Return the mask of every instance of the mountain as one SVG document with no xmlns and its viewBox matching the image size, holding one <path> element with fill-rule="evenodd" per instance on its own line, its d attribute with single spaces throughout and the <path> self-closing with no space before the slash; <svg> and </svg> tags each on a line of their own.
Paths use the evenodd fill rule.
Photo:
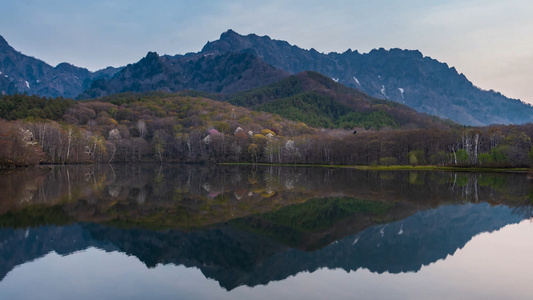
<svg viewBox="0 0 533 300">
<path fill-rule="evenodd" d="M 26 93 L 50 97 L 68 97 L 89 98 L 129 91 L 139 92 L 156 90 L 175 91 L 192 89 L 207 92 L 230 94 L 271 84 L 292 74 L 308 71 L 321 73 L 334 81 L 359 90 L 373 97 L 389 100 L 406 105 L 420 112 L 447 118 L 465 125 L 518 124 L 533 122 L 533 107 L 518 100 L 510 99 L 495 91 L 484 91 L 477 87 L 454 68 L 422 54 L 417 50 L 376 49 L 364 54 L 349 49 L 343 53 L 320 53 L 314 49 L 307 50 L 291 45 L 285 41 L 274 40 L 267 36 L 248 35 L 244 36 L 229 30 L 220 36 L 219 40 L 207 43 L 200 52 L 173 56 L 161 56 L 151 51 L 143 59 L 124 68 L 109 68 L 94 72 L 65 63 L 53 67 L 40 60 L 18 53 L 0 36 L 0 94 Z"/>
<path fill-rule="evenodd" d="M 87 88 L 94 79 L 111 77 L 118 69 L 110 67 L 96 72 L 91 72 L 84 68 L 80 68 L 67 63 L 62 63 L 53 67 L 42 61 L 32 57 L 22 54 L 11 47 L 4 38 L 0 36 L 0 94 L 26 93 L 49 97 L 61 97 L 74 98 Z"/>
<path fill-rule="evenodd" d="M 230 93 L 258 87 L 272 83 L 289 76 L 287 72 L 275 68 L 267 64 L 253 55 L 245 53 L 229 53 L 217 55 L 160 56 L 154 52 L 150 52 L 138 62 L 127 66 L 118 73 L 112 79 L 106 80 L 102 79 L 94 81 L 88 90 L 83 93 L 79 98 L 93 98 L 127 91 L 140 92 L 159 90 L 172 92 L 190 89 L 218 93 Z"/>
<path fill-rule="evenodd" d="M 259 111 L 264 111 L 278 114 L 283 117 L 291 120 L 304 122 L 311 126 L 329 128 L 350 128 L 359 127 L 379 129 L 384 127 L 395 128 L 418 128 L 439 127 L 448 128 L 450 124 L 440 119 L 419 113 L 405 105 L 391 101 L 373 98 L 364 93 L 336 82 L 330 78 L 316 72 L 306 71 L 291 76 L 273 84 L 263 87 L 230 95 L 221 99 L 229 102 L 235 105 L 249 107 Z"/>
<path fill-rule="evenodd" d="M 89 89 L 78 98 L 93 98 L 130 91 L 141 92 L 160 90 L 171 92 L 190 90 L 214 93 L 202 95 L 209 98 L 226 101 L 239 106 L 249 107 L 256 110 L 274 113 L 291 120 L 304 122 L 310 126 L 330 128 L 348 128 L 361 127 L 379 129 L 384 127 L 395 128 L 419 128 L 437 125 L 448 127 L 444 122 L 419 113 L 403 104 L 373 98 L 355 89 L 344 86 L 321 74 L 314 72 L 304 72 L 289 77 L 288 73 L 267 64 L 256 56 L 245 52 L 237 53 L 173 56 L 161 56 L 151 51 L 137 63 L 128 65 L 111 79 L 94 81 Z"/>
<path fill-rule="evenodd" d="M 273 66 L 294 74 L 309 70 L 321 73 L 344 85 L 356 88 L 374 97 L 392 100 L 409 106 L 419 111 L 450 119 L 463 124 L 471 125 L 508 124 L 512 123 L 516 124 L 533 122 L 533 107 L 518 100 L 510 99 L 495 91 L 484 91 L 473 85 L 463 74 L 459 74 L 456 69 L 429 57 L 425 57 L 418 51 L 394 49 L 386 50 L 382 48 L 363 54 L 349 49 L 343 53 L 320 53 L 313 49 L 307 50 L 291 45 L 285 41 L 274 40 L 267 36 L 258 36 L 254 34 L 243 36 L 230 30 L 221 35 L 219 40 L 207 43 L 200 53 L 207 55 L 218 55 L 226 53 L 252 53 Z"/>
</svg>

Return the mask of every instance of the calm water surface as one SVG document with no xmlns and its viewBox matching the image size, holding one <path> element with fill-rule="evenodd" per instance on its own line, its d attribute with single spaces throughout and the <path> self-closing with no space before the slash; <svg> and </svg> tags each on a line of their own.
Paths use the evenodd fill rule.
<svg viewBox="0 0 533 300">
<path fill-rule="evenodd" d="M 41 168 L 0 173 L 0 299 L 355 299 L 530 299 L 533 289 L 533 226 L 531 222 L 533 186 L 526 174 L 452 173 L 448 172 L 373 172 L 348 169 L 228 166 L 213 167 L 170 165 L 108 165 Z"/>
</svg>

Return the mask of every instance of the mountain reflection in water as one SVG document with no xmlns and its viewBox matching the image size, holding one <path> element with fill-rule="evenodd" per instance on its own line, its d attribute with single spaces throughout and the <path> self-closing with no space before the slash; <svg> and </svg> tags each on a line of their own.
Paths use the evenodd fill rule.
<svg viewBox="0 0 533 300">
<path fill-rule="evenodd" d="M 214 279 L 228 291 L 241 285 L 254 286 L 284 279 L 302 272 L 312 272 L 321 268 L 355 271 L 361 268 L 378 273 L 417 272 L 424 266 L 445 258 L 464 246 L 475 236 L 483 232 L 491 232 L 531 216 L 530 202 L 531 186 L 524 174 L 453 173 L 439 172 L 376 172 L 341 169 L 259 166 L 253 170 L 250 166 L 128 165 L 39 168 L 0 174 L 0 278 L 4 279 L 13 268 L 54 252 L 65 255 L 92 247 L 108 251 L 116 251 L 135 256 L 148 267 L 172 264 L 198 268 L 206 277 Z"/>
</svg>

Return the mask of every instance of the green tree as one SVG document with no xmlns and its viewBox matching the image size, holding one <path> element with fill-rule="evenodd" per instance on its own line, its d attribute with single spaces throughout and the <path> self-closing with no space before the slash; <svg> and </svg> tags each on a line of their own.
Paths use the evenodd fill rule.
<svg viewBox="0 0 533 300">
<path fill-rule="evenodd" d="M 478 156 L 478 161 L 481 166 L 487 166 L 493 163 L 494 162 L 493 159 L 492 155 L 489 153 L 480 153 Z"/>
<path fill-rule="evenodd" d="M 409 164 L 415 166 L 415 165 L 424 164 L 424 158 L 423 156 L 424 154 L 422 150 L 413 150 L 408 153 L 408 158 Z"/>
<path fill-rule="evenodd" d="M 498 145 L 497 147 L 493 148 L 490 152 L 493 162 L 500 164 L 507 162 L 507 157 L 506 153 L 508 150 L 509 146 L 507 145 Z"/>
<path fill-rule="evenodd" d="M 467 150 L 463 149 L 459 149 L 456 154 L 457 158 L 457 163 L 461 165 L 468 163 L 469 159 L 469 154 Z"/>
<path fill-rule="evenodd" d="M 397 159 L 394 157 L 384 157 L 379 159 L 379 164 L 381 165 L 388 166 L 395 165 L 397 163 Z"/>
</svg>

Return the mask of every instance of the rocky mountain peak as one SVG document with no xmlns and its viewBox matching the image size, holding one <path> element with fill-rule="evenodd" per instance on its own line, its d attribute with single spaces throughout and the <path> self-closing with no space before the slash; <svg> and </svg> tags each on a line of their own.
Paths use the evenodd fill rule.
<svg viewBox="0 0 533 300">
<path fill-rule="evenodd" d="M 157 52 L 148 52 L 146 56 L 145 57 L 146 60 L 158 60 L 160 56 L 159 56 Z"/>
<path fill-rule="evenodd" d="M 9 45 L 5 39 L 0 35 L 0 47 L 6 46 L 10 46 Z"/>
<path fill-rule="evenodd" d="M 533 122 L 533 107 L 520 101 L 515 101 L 495 92 L 479 90 L 465 76 L 446 64 L 425 56 L 418 50 L 389 49 L 379 48 L 364 54 L 349 50 L 341 54 L 335 53 L 324 54 L 313 49 L 307 50 L 291 45 L 285 41 L 274 40 L 266 36 L 249 35 L 243 36 L 231 30 L 222 35 L 220 40 L 209 43 L 202 50 L 212 53 L 242 52 L 251 53 L 273 66 L 293 74 L 305 71 L 313 71 L 323 74 L 337 82 L 357 89 L 374 97 L 390 100 L 404 104 L 422 112 L 450 119 L 463 124 L 476 126 L 492 124 L 517 124 Z"/>
<path fill-rule="evenodd" d="M 220 39 L 221 40 L 225 40 L 237 37 L 243 37 L 232 29 L 228 29 L 227 31 L 221 34 Z"/>
</svg>

